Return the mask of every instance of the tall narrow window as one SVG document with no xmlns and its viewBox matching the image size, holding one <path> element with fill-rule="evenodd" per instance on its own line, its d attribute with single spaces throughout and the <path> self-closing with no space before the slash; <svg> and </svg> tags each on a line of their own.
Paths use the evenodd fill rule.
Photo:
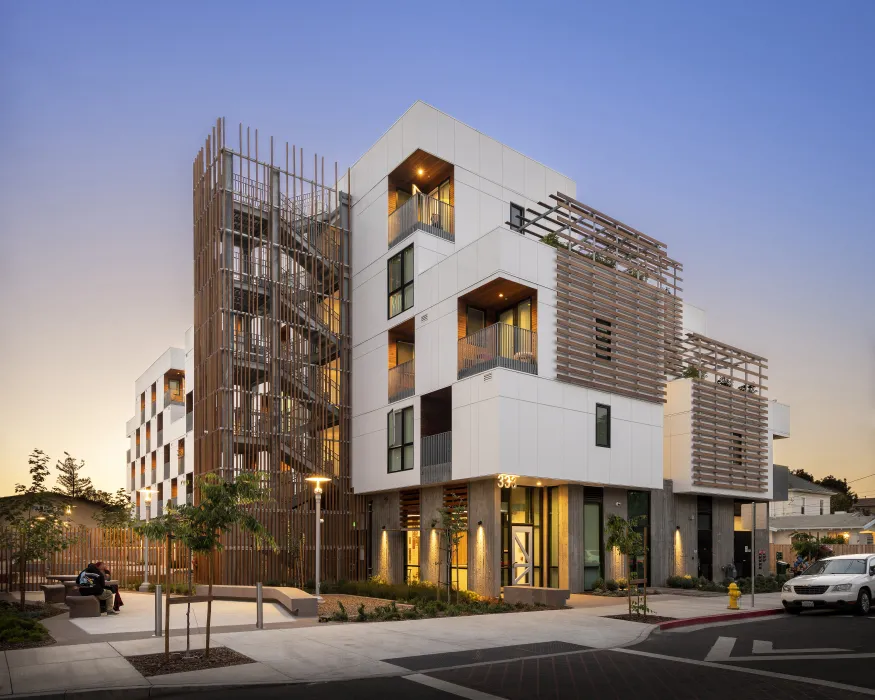
<svg viewBox="0 0 875 700">
<path fill-rule="evenodd" d="M 824 501 L 822 500 L 820 500 L 820 515 L 823 515 L 824 513 Z"/>
<path fill-rule="evenodd" d="M 414 279 L 413 246 L 410 246 L 388 260 L 388 314 L 390 318 L 414 306 Z"/>
<path fill-rule="evenodd" d="M 520 231 L 524 222 L 524 208 L 520 205 L 514 203 L 510 203 L 510 215 L 509 222 L 511 230 Z"/>
<path fill-rule="evenodd" d="M 598 404 L 596 406 L 595 434 L 596 438 L 595 442 L 596 446 L 610 448 L 611 446 L 611 411 L 610 406 Z"/>
<path fill-rule="evenodd" d="M 802 501 L 800 514 L 804 515 L 805 513 L 806 500 L 805 497 L 802 497 Z"/>
<path fill-rule="evenodd" d="M 414 460 L 413 433 L 413 407 L 409 407 L 388 413 L 388 472 L 393 473 L 412 469 Z"/>
</svg>

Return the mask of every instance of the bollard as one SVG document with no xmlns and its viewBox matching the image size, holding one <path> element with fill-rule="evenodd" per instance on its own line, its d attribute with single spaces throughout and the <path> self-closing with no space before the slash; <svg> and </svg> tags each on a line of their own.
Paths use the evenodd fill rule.
<svg viewBox="0 0 875 700">
<path fill-rule="evenodd" d="M 256 600 L 257 612 L 256 629 L 263 629 L 263 587 L 261 582 L 256 583 Z"/>
<path fill-rule="evenodd" d="M 741 592 L 736 583 L 730 583 L 728 589 L 729 601 L 728 610 L 739 610 L 738 601 L 739 597 L 741 596 Z"/>
<path fill-rule="evenodd" d="M 162 637 L 162 588 L 160 584 L 155 586 L 155 624 L 154 637 Z"/>
</svg>

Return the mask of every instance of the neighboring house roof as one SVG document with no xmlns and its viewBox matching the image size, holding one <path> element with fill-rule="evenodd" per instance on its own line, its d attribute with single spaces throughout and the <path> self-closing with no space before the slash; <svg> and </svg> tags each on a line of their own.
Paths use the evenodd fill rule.
<svg viewBox="0 0 875 700">
<path fill-rule="evenodd" d="M 797 476 L 792 473 L 788 475 L 788 491 L 801 491 L 809 493 L 819 494 L 832 496 L 837 494 L 838 492 L 823 486 L 819 485 Z"/>
<path fill-rule="evenodd" d="M 875 508 L 875 498 L 859 498 L 855 504 L 855 507 L 860 508 Z"/>
<path fill-rule="evenodd" d="M 775 517 L 770 518 L 769 526 L 770 530 L 798 530 L 802 531 L 809 530 L 871 530 L 875 525 L 875 518 L 855 513 L 838 513 L 826 515 L 798 515 Z"/>
</svg>

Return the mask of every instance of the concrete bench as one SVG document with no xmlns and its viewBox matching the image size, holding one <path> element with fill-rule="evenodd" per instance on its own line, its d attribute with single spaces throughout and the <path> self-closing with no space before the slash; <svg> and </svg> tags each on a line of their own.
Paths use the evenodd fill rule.
<svg viewBox="0 0 875 700">
<path fill-rule="evenodd" d="M 62 584 L 65 588 L 66 596 L 73 596 L 78 595 L 79 587 L 75 579 L 71 581 L 63 581 Z"/>
<path fill-rule="evenodd" d="M 67 594 L 66 591 L 66 587 L 61 583 L 56 584 L 41 584 L 40 587 L 44 594 L 44 599 L 46 603 L 64 603 Z"/>
<path fill-rule="evenodd" d="M 297 617 L 318 617 L 318 602 L 315 597 L 299 589 L 291 587 L 283 587 L 263 586 L 263 598 L 265 602 L 273 602 L 280 605 Z M 243 600 L 255 602 L 256 598 L 256 586 L 213 585 L 213 599 L 226 600 Z M 196 587 L 196 593 L 198 597 L 207 596 L 209 587 L 199 583 Z"/>
<path fill-rule="evenodd" d="M 505 603 L 514 604 L 535 605 L 539 604 L 554 607 L 565 607 L 570 594 L 569 589 L 564 589 L 530 586 L 505 586 L 503 595 Z"/>
<path fill-rule="evenodd" d="M 101 613 L 100 601 L 94 596 L 81 596 L 77 594 L 65 597 L 65 602 L 69 609 L 69 615 L 70 619 L 82 617 L 100 617 Z"/>
</svg>

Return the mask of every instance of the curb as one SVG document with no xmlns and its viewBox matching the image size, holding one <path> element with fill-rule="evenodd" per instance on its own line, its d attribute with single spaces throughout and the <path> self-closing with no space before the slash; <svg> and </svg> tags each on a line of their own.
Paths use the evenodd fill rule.
<svg viewBox="0 0 875 700">
<path fill-rule="evenodd" d="M 669 621 L 658 624 L 656 628 L 660 630 L 668 630 L 682 627 L 712 623 L 756 618 L 776 615 L 785 613 L 783 608 L 776 608 L 775 609 L 744 611 L 736 613 L 727 613 L 710 616 L 705 616 Z"/>
</svg>

